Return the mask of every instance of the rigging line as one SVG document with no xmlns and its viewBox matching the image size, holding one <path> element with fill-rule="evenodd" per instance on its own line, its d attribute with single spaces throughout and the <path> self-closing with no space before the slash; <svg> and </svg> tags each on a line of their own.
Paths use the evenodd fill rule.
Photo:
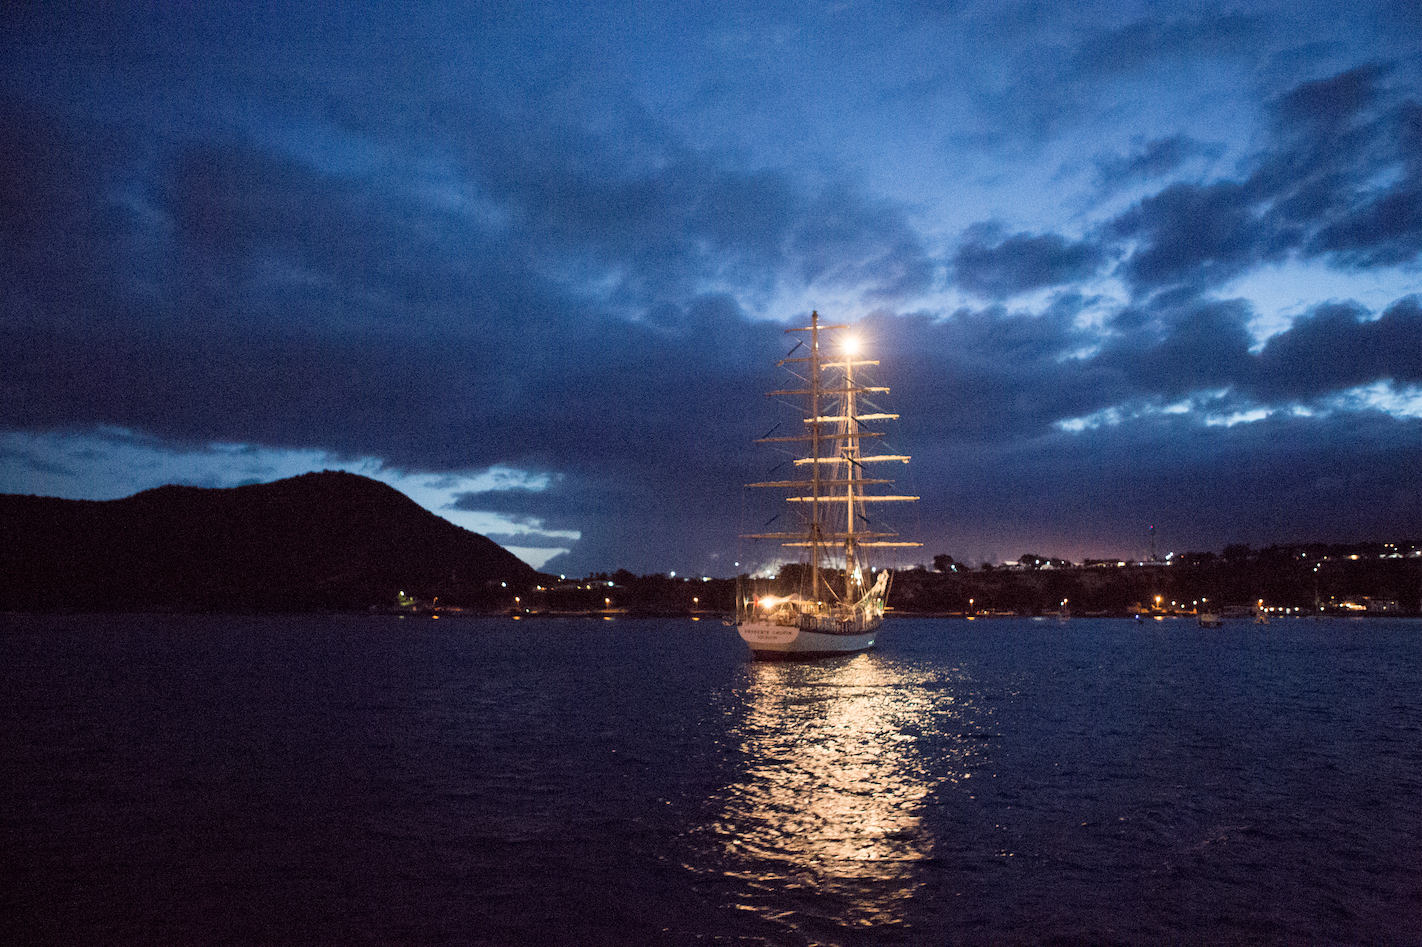
<svg viewBox="0 0 1422 947">
<path fill-rule="evenodd" d="M 810 384 L 810 380 L 806 376 L 801 374 L 793 369 L 786 368 L 787 373 L 804 384 Z"/>
<path fill-rule="evenodd" d="M 804 340 L 800 338 L 792 349 L 787 352 L 785 357 L 787 358 L 805 344 Z"/>
<path fill-rule="evenodd" d="M 781 513 L 777 513 L 768 520 L 762 525 L 761 529 L 764 529 L 780 517 Z"/>
<path fill-rule="evenodd" d="M 783 422 L 776 422 L 776 424 L 762 436 L 762 439 L 768 436 L 780 427 L 781 427 Z"/>
<path fill-rule="evenodd" d="M 744 488 L 739 491 L 740 506 L 738 519 L 741 529 L 736 542 L 736 568 L 739 570 L 739 560 L 749 559 L 743 555 L 744 550 L 745 532 L 744 526 L 748 511 L 747 507 L 750 491 Z M 737 571 L 737 593 L 739 598 L 739 571 Z"/>
</svg>

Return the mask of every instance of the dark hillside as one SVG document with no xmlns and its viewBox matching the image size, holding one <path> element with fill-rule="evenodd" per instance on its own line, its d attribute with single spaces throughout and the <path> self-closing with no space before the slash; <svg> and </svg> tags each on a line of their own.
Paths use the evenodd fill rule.
<svg viewBox="0 0 1422 947">
<path fill-rule="evenodd" d="M 98 502 L 0 494 L 0 609 L 131 610 L 153 609 L 230 610 L 345 609 L 392 603 L 400 590 L 425 600 L 439 595 L 442 604 L 485 604 L 504 592 L 499 583 L 521 588 L 535 581 L 535 570 L 488 539 L 447 522 L 385 484 L 354 474 L 326 471 L 266 484 L 224 489 L 165 486 L 118 500 Z"/>
</svg>

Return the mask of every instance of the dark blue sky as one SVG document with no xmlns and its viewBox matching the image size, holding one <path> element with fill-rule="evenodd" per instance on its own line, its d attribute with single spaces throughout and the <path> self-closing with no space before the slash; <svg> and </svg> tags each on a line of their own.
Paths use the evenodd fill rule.
<svg viewBox="0 0 1422 947">
<path fill-rule="evenodd" d="M 766 3 L 300 4 L 276 13 L 246 4 L 105 4 L 102 13 L 75 13 L 51 4 L 6 4 L 0 14 L 0 491 L 106 500 L 170 481 L 222 487 L 339 466 L 377 477 L 551 571 L 634 570 L 720 575 L 769 563 L 779 550 L 736 538 L 759 527 L 765 500 L 743 490 L 777 460 L 750 443 L 783 416 L 762 393 L 782 384 L 772 364 L 789 346 L 782 331 L 816 309 L 833 321 L 860 322 L 899 413 L 888 447 L 914 456 L 895 488 L 924 498 L 894 524 L 926 545 L 901 565 L 944 552 L 973 562 L 1035 552 L 1073 558 L 1140 555 L 1154 524 L 1161 552 L 1220 549 L 1227 543 L 1422 537 L 1422 8 L 1416 3 Z"/>
</svg>

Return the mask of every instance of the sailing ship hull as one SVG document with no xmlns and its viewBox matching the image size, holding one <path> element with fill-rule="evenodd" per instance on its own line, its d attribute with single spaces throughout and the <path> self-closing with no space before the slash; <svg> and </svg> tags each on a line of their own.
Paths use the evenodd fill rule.
<svg viewBox="0 0 1422 947">
<path fill-rule="evenodd" d="M 795 626 L 763 621 L 745 621 L 739 627 L 740 636 L 749 644 L 755 658 L 765 660 L 824 657 L 859 652 L 873 647 L 877 638 L 880 621 L 874 621 L 871 626 L 850 632 L 831 632 L 805 629 Z"/>
</svg>

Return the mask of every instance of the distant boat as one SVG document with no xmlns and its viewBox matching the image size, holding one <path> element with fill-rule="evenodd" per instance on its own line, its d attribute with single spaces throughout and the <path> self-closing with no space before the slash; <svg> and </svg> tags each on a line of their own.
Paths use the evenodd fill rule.
<svg viewBox="0 0 1422 947">
<path fill-rule="evenodd" d="M 748 484 L 752 487 L 786 489 L 799 526 L 783 532 L 750 534 L 745 538 L 774 539 L 802 553 L 801 587 L 788 596 L 758 596 L 751 588 L 738 595 L 736 624 L 757 658 L 812 657 L 858 652 L 873 647 L 884 618 L 892 574 L 886 568 L 875 573 L 865 555 L 868 550 L 889 547 L 916 547 L 920 543 L 896 541 L 897 534 L 873 525 L 865 511 L 877 503 L 914 501 L 916 497 L 871 492 L 894 481 L 866 476 L 867 464 L 908 463 L 909 456 L 862 452 L 861 442 L 884 436 L 865 425 L 899 417 L 881 412 L 860 413 L 867 395 L 887 393 L 889 388 L 864 384 L 856 370 L 879 362 L 856 358 L 857 345 L 847 325 L 822 326 L 816 311 L 808 327 L 786 330 L 801 337 L 792 353 L 807 345 L 806 355 L 781 359 L 779 366 L 795 365 L 791 372 L 805 387 L 770 392 L 771 396 L 804 398 L 803 431 L 787 436 L 763 438 L 758 442 L 795 444 L 804 455 L 794 461 L 799 479 Z"/>
<path fill-rule="evenodd" d="M 1198 626 L 1203 627 L 1214 628 L 1221 627 L 1222 621 L 1219 615 L 1213 612 L 1207 611 L 1202 611 L 1197 616 Z"/>
</svg>

